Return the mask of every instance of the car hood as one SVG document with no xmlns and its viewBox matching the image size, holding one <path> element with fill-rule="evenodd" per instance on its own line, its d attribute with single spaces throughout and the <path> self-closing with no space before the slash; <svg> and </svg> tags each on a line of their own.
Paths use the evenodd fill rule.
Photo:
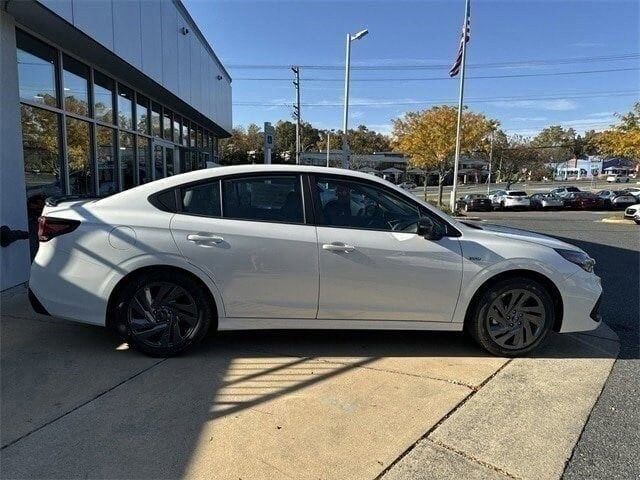
<svg viewBox="0 0 640 480">
<path fill-rule="evenodd" d="M 564 242 L 548 236 L 525 230 L 509 227 L 505 227 L 500 225 L 488 224 L 482 224 L 481 228 L 484 233 L 488 235 L 492 235 L 530 243 L 538 245 L 544 245 L 553 248 L 558 248 L 582 251 L 582 250 L 574 245 Z"/>
</svg>

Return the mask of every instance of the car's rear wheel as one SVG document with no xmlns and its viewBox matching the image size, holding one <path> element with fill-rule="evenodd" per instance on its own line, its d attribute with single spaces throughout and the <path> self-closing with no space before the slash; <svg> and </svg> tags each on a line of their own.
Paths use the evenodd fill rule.
<svg viewBox="0 0 640 480">
<path fill-rule="evenodd" d="M 121 292 L 117 310 L 118 321 L 129 344 L 142 352 L 156 356 L 171 356 L 183 352 L 204 338 L 210 326 L 213 313 L 208 294 L 202 286 L 188 275 L 177 272 L 159 272 L 146 273 L 135 277 L 125 285 Z"/>
<path fill-rule="evenodd" d="M 468 321 L 467 329 L 477 343 L 492 354 L 511 357 L 521 355 L 534 349 L 544 341 L 554 324 L 554 308 L 552 299 L 547 290 L 540 283 L 528 278 L 514 278 L 501 281 L 484 291 Z"/>
</svg>

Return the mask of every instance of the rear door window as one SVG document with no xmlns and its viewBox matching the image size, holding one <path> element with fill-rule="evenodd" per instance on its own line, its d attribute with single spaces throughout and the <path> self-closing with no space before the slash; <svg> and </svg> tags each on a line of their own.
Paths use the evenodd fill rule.
<svg viewBox="0 0 640 480">
<path fill-rule="evenodd" d="M 266 175 L 241 178 L 233 178 L 222 181 L 223 201 L 223 218 L 259 221 L 293 223 L 304 223 L 304 214 L 300 175 Z"/>
<path fill-rule="evenodd" d="M 215 217 L 221 217 L 221 211 L 219 179 L 214 181 L 181 188 L 182 213 L 196 215 Z"/>
</svg>

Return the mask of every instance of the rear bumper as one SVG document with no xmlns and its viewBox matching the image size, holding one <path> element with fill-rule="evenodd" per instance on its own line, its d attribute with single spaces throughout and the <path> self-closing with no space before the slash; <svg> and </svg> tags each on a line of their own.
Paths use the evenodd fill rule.
<svg viewBox="0 0 640 480">
<path fill-rule="evenodd" d="M 525 201 L 509 200 L 505 200 L 504 203 L 505 208 L 529 208 L 530 206 L 530 202 L 529 200 Z"/>
<path fill-rule="evenodd" d="M 107 300 L 100 296 L 105 279 L 109 277 L 109 271 L 106 266 L 84 260 L 78 255 L 72 255 L 59 249 L 55 250 L 46 244 L 42 244 L 32 264 L 29 284 L 30 298 L 33 307 L 36 312 L 74 321 L 98 325 L 105 325 Z"/>
</svg>

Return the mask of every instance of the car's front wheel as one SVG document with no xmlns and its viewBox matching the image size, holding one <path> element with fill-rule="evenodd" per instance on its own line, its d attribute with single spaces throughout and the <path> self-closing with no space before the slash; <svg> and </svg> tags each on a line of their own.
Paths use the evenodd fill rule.
<svg viewBox="0 0 640 480">
<path fill-rule="evenodd" d="M 555 320 L 553 301 L 546 288 L 534 280 L 527 278 L 514 278 L 500 281 L 483 292 L 465 327 L 479 345 L 492 354 L 511 357 L 521 355 L 534 349 L 544 341 L 551 329 Z"/>
<path fill-rule="evenodd" d="M 126 339 L 131 346 L 145 353 L 156 356 L 172 356 L 184 351 L 200 341 L 206 334 L 210 326 L 213 313 L 207 292 L 200 284 L 188 275 L 177 272 L 165 272 L 159 271 L 146 273 L 135 277 L 125 285 L 120 294 L 117 310 L 117 320 Z"/>
</svg>

